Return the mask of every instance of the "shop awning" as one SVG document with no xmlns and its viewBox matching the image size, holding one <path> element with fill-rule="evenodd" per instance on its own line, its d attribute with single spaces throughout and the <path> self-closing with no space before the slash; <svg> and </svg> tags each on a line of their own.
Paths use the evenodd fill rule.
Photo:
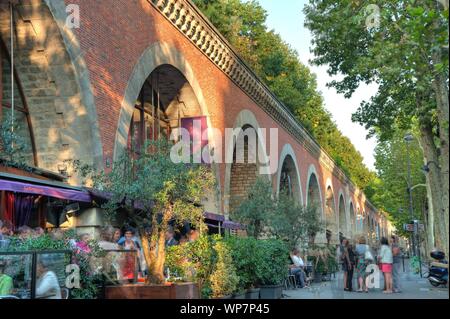
<svg viewBox="0 0 450 319">
<path fill-rule="evenodd" d="M 215 221 L 224 222 L 225 220 L 225 216 L 208 212 L 204 212 L 204 216 L 206 220 L 207 219 Z"/>
<path fill-rule="evenodd" d="M 224 221 L 222 225 L 223 228 L 235 230 L 244 230 L 246 229 L 245 225 L 242 225 L 242 224 L 230 221 Z"/>
<path fill-rule="evenodd" d="M 39 185 L 28 183 L 14 181 L 8 180 L 0 180 L 0 190 L 39 195 L 81 202 L 91 202 L 92 199 L 90 194 L 88 192 L 81 190 L 67 189 L 49 186 Z"/>
</svg>

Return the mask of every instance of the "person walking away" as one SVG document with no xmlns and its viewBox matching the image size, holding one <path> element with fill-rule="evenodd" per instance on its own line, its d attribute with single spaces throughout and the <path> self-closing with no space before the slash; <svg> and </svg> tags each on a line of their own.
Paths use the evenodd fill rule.
<svg viewBox="0 0 450 319">
<path fill-rule="evenodd" d="M 398 237 L 394 235 L 392 236 L 391 237 L 392 243 L 393 265 L 392 273 L 393 285 L 393 292 L 396 293 L 401 293 L 401 284 L 400 279 L 401 271 L 402 253 L 400 249 L 399 244 Z"/>
<path fill-rule="evenodd" d="M 392 276 L 393 260 L 393 256 L 392 251 L 387 238 L 383 237 L 380 242 L 381 246 L 379 254 L 379 261 L 381 264 L 381 269 L 384 275 L 385 285 L 385 289 L 383 293 L 389 294 L 393 293 L 392 284 Z"/>
<path fill-rule="evenodd" d="M 365 237 L 361 236 L 359 239 L 358 243 L 355 248 L 356 254 L 356 271 L 358 286 L 358 292 L 364 292 L 362 291 L 368 292 L 367 287 L 365 284 L 366 274 L 366 270 L 368 262 L 365 258 L 367 252 L 369 248 L 368 247 Z"/>
</svg>

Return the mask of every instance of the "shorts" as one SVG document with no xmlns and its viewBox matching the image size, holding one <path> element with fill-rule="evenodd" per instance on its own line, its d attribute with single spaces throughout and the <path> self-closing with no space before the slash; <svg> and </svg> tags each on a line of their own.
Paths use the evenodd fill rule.
<svg viewBox="0 0 450 319">
<path fill-rule="evenodd" d="M 392 273 L 392 271 L 393 265 L 388 263 L 382 263 L 381 268 L 382 272 L 385 273 Z"/>
</svg>

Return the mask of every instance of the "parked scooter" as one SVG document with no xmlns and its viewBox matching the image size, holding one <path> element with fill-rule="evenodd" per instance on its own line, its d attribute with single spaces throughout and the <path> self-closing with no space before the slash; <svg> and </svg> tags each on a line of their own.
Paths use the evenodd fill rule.
<svg viewBox="0 0 450 319">
<path fill-rule="evenodd" d="M 436 287 L 443 286 L 447 285 L 448 279 L 448 263 L 445 259 L 445 253 L 441 251 L 434 251 L 430 253 L 431 258 L 438 261 L 436 262 L 432 262 L 429 270 L 429 274 L 428 278 L 432 286 Z"/>
</svg>

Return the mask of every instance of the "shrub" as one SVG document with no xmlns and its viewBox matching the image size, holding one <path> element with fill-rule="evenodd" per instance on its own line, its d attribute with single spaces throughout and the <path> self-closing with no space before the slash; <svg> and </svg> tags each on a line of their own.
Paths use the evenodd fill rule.
<svg viewBox="0 0 450 319">
<path fill-rule="evenodd" d="M 170 270 L 171 276 L 179 277 L 184 281 L 197 282 L 199 286 L 203 298 L 217 297 L 221 297 L 235 292 L 239 281 L 228 244 L 218 235 L 212 236 L 201 236 L 198 240 L 181 245 L 170 247 L 167 252 L 166 261 L 165 265 Z"/>
<path fill-rule="evenodd" d="M 237 237 L 228 237 L 226 241 L 231 251 L 231 255 L 237 272 L 239 276 L 239 280 L 237 288 L 237 292 L 241 292 L 246 289 L 251 288 L 255 286 L 258 280 L 256 269 L 255 265 L 259 262 L 258 259 L 258 253 L 257 240 L 251 237 L 247 238 Z"/>
<path fill-rule="evenodd" d="M 239 280 L 232 258 L 230 249 L 226 242 L 222 241 L 217 241 L 214 245 L 214 249 L 217 255 L 217 259 L 212 273 L 210 279 L 212 294 L 213 297 L 218 298 L 226 296 L 231 294 L 236 291 Z"/>
<path fill-rule="evenodd" d="M 287 246 L 283 241 L 272 239 L 263 240 L 257 241 L 256 247 L 257 252 L 255 254 L 257 259 L 255 263 L 257 281 L 261 285 L 277 285 L 281 284 L 288 274 L 288 260 L 289 252 Z"/>
</svg>

